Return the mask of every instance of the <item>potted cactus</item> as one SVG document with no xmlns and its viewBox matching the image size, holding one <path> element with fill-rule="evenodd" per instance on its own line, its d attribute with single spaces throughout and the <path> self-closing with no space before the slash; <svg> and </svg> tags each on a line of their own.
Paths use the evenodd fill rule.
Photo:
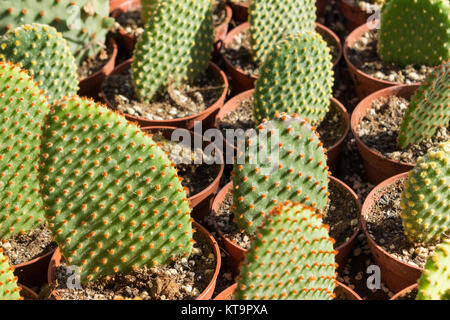
<svg viewBox="0 0 450 320">
<path fill-rule="evenodd" d="M 57 29 L 67 41 L 79 67 L 78 72 L 80 83 L 80 94 L 93 96 L 97 95 L 101 83 L 105 76 L 113 70 L 117 53 L 117 47 L 113 39 L 106 41 L 107 34 L 112 25 L 114 20 L 108 17 L 109 13 L 109 0 L 79 0 L 75 1 L 67 0 L 52 1 L 44 0 L 3 0 L 0 12 L 2 18 L 0 24 L 0 34 L 23 25 L 36 23 L 50 25 Z"/>
<path fill-rule="evenodd" d="M 352 115 L 351 124 L 352 130 L 365 166 L 368 180 L 376 184 L 390 177 L 412 169 L 418 157 L 424 155 L 430 147 L 449 140 L 450 136 L 449 124 L 450 116 L 450 110 L 448 106 L 450 102 L 450 62 L 444 62 L 436 68 L 421 86 L 398 86 L 378 91 L 365 99 L 357 106 Z"/>
<path fill-rule="evenodd" d="M 422 272 L 428 257 L 435 251 L 436 245 L 448 238 L 450 203 L 450 193 L 448 188 L 450 176 L 449 166 L 450 154 L 450 143 L 448 142 L 430 150 L 425 156 L 419 159 L 414 169 L 409 172 L 390 178 L 376 187 L 367 198 L 362 208 L 362 225 L 376 262 L 381 267 L 382 277 L 388 286 L 395 291 L 399 291 L 409 285 L 416 283 Z"/>
<path fill-rule="evenodd" d="M 112 75 L 107 78 L 103 86 L 103 96 L 109 107 L 120 110 L 126 114 L 127 119 L 138 122 L 142 126 L 167 126 L 183 127 L 189 129 L 193 127 L 195 121 L 204 121 L 204 127 L 210 127 L 218 110 L 223 104 L 227 90 L 227 80 L 222 71 L 214 64 L 209 62 L 211 55 L 214 33 L 212 21 L 212 6 L 209 0 L 194 1 L 190 0 L 178 1 L 171 0 L 160 3 L 152 16 L 137 44 L 134 54 L 134 59 L 126 61 L 116 68 Z M 182 17 L 178 14 L 173 13 L 183 10 Z M 161 37 L 160 41 L 152 41 L 156 38 Z M 178 48 L 174 52 L 171 48 Z"/>
<path fill-rule="evenodd" d="M 387 1 L 381 10 L 380 29 L 369 30 L 368 24 L 364 24 L 352 32 L 345 41 L 344 48 L 344 56 L 351 76 L 355 84 L 355 90 L 358 97 L 362 99 L 374 92 L 392 86 L 402 84 L 417 84 L 423 81 L 436 66 L 445 61 L 450 59 L 450 50 L 448 46 L 450 39 L 450 21 L 448 17 L 450 10 L 450 5 L 448 1 L 438 0 L 423 0 L 419 1 L 401 0 Z"/>
</svg>

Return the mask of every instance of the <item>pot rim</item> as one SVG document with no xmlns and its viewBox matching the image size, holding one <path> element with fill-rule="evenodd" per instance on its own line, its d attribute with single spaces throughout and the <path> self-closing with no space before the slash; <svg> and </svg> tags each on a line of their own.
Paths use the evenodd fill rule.
<svg viewBox="0 0 450 320">
<path fill-rule="evenodd" d="M 53 255 L 57 248 L 55 248 L 50 251 L 35 258 L 31 260 L 20 264 L 10 266 L 14 269 L 19 269 L 25 267 L 26 267 L 46 258 Z"/>
<path fill-rule="evenodd" d="M 28 287 L 19 283 L 18 284 L 18 285 L 21 289 L 20 293 L 22 298 L 26 298 L 27 297 L 32 299 L 33 300 L 39 300 L 39 297 L 37 293 Z M 26 296 L 21 294 L 23 293 L 21 292 L 25 292 L 26 294 Z"/>
<path fill-rule="evenodd" d="M 109 59 L 100 69 L 88 77 L 85 78 L 79 81 L 80 85 L 83 82 L 87 82 L 103 74 L 107 75 L 105 71 L 105 69 L 112 67 L 112 69 L 114 69 L 114 65 L 118 54 L 118 46 L 114 38 L 115 37 L 109 37 L 107 43 L 108 46 L 112 46 L 113 51 L 110 58 Z"/>
<path fill-rule="evenodd" d="M 397 300 L 401 297 L 413 290 L 417 288 L 418 286 L 418 284 L 413 284 L 409 286 L 398 292 L 393 296 L 392 296 L 390 300 Z"/>
</svg>

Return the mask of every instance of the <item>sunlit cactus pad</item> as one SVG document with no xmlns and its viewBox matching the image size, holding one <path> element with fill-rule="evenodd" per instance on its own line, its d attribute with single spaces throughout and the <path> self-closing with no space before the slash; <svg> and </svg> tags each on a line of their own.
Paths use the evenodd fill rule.
<svg viewBox="0 0 450 320">
<path fill-rule="evenodd" d="M 92 101 L 73 96 L 58 102 L 51 110 L 44 127 L 41 158 L 40 179 L 46 214 L 50 228 L 64 256 L 69 263 L 81 268 L 81 281 L 85 282 L 119 271 L 125 273 L 142 266 L 164 264 L 180 255 L 189 255 L 192 248 L 192 226 L 187 198 L 173 164 L 153 140 L 135 125 L 127 122 L 125 118 Z"/>
<path fill-rule="evenodd" d="M 21 300 L 20 293 L 20 289 L 17 283 L 17 278 L 14 274 L 12 267 L 9 265 L 9 261 L 7 257 L 3 255 L 1 248 L 0 250 L 0 300 Z"/>
<path fill-rule="evenodd" d="M 61 98 L 66 95 L 74 95 L 78 90 L 77 69 L 74 58 L 71 53 L 67 42 L 56 29 L 47 25 L 35 24 L 30 25 L 25 25 L 9 31 L 0 39 L 0 60 L 6 61 L 10 61 L 29 71 L 41 89 L 45 90 L 50 102 Z"/>
<path fill-rule="evenodd" d="M 233 172 L 233 202 L 232 211 L 239 227 L 249 233 L 253 233 L 262 222 L 265 217 L 274 206 L 287 200 L 298 201 L 321 210 L 325 208 L 328 201 L 328 169 L 325 152 L 317 134 L 308 122 L 294 115 L 277 114 L 273 120 L 263 122 L 252 135 L 248 136 L 245 142 L 245 149 L 239 150 Z"/>
<path fill-rule="evenodd" d="M 328 227 L 322 224 L 322 219 L 315 209 L 298 204 L 286 203 L 275 207 L 265 220 L 251 244 L 251 247 L 245 257 L 238 282 L 237 290 L 235 295 L 236 299 L 242 299 L 257 300 L 262 299 L 320 300 L 329 300 L 333 298 L 336 281 L 336 269 L 335 256 L 336 252 L 333 248 L 334 239 L 330 238 L 328 232 Z"/>
<path fill-rule="evenodd" d="M 41 127 L 45 115 L 49 109 L 48 103 L 38 87 L 26 71 L 10 63 L 0 62 L 0 120 L 0 239 L 9 238 L 19 233 L 23 233 L 37 226 L 44 221 L 42 202 L 39 192 L 38 175 L 38 159 L 40 143 Z"/>
<path fill-rule="evenodd" d="M 277 113 L 285 112 L 289 114 L 295 113 L 304 118 L 314 123 L 318 123 L 323 120 L 329 108 L 334 80 L 332 57 L 326 43 L 318 33 L 308 31 L 287 36 L 278 44 L 268 56 L 260 71 L 260 75 L 255 86 L 254 118 L 258 123 L 265 119 L 271 119 Z"/>
</svg>

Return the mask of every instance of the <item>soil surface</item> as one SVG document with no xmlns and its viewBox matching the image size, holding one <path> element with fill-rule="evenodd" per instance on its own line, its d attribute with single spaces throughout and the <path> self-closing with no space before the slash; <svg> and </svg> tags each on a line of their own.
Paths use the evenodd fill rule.
<svg viewBox="0 0 450 320">
<path fill-rule="evenodd" d="M 407 84 L 422 82 L 434 69 L 434 67 L 423 65 L 417 66 L 409 65 L 403 68 L 393 63 L 382 61 L 378 55 L 377 50 L 377 46 L 378 42 L 377 38 L 378 30 L 374 30 L 363 34 L 360 40 L 355 42 L 349 49 L 348 54 L 350 60 L 356 68 L 373 77 L 378 79 L 393 82 Z"/>
<path fill-rule="evenodd" d="M 394 160 L 414 164 L 419 157 L 424 156 L 429 148 L 434 147 L 443 142 L 450 140 L 450 124 L 446 127 L 439 129 L 433 137 L 426 139 L 419 144 L 413 145 L 403 150 L 397 146 L 397 141 L 400 128 L 405 114 L 409 105 L 409 101 L 403 98 L 394 96 L 388 98 L 384 97 L 373 102 L 373 107 L 361 121 L 357 128 L 357 133 L 365 145 L 378 151 L 388 158 Z"/>
<path fill-rule="evenodd" d="M 224 87 L 224 83 L 215 77 L 212 71 L 208 70 L 198 80 L 175 87 L 171 87 L 159 94 L 150 102 L 141 102 L 136 95 L 131 73 L 131 67 L 118 74 L 108 77 L 104 83 L 102 89 L 107 98 L 115 108 L 127 114 L 151 120 L 166 120 L 187 117 L 197 114 L 205 110 L 214 104 L 221 97 Z"/>
<path fill-rule="evenodd" d="M 366 218 L 367 222 L 367 228 L 370 235 L 375 241 L 379 245 L 388 252 L 398 259 L 413 266 L 423 268 L 428 257 L 434 252 L 436 243 L 429 244 L 411 243 L 407 240 L 404 234 L 404 229 L 402 224 L 400 203 L 401 195 L 403 188 L 403 181 L 398 181 L 394 184 L 390 185 L 379 191 L 378 195 L 379 199 L 370 209 Z"/>
<path fill-rule="evenodd" d="M 4 254 L 9 258 L 12 265 L 18 265 L 32 260 L 54 250 L 58 246 L 53 240 L 52 232 L 44 225 L 40 225 L 29 232 L 22 235 L 18 235 L 10 239 L 0 241 L 0 248 L 4 249 Z"/>
<path fill-rule="evenodd" d="M 194 196 L 202 191 L 210 185 L 217 177 L 220 171 L 220 164 L 207 165 L 215 160 L 214 155 L 206 154 L 201 148 L 194 150 L 189 146 L 187 146 L 182 143 L 169 140 L 165 138 L 162 132 L 158 132 L 152 131 L 152 137 L 155 142 L 159 143 L 161 147 L 168 155 L 170 159 L 176 163 L 176 168 L 178 171 L 178 175 L 183 178 L 182 185 L 188 189 L 188 197 Z M 203 164 L 195 164 L 196 162 Z"/>
<path fill-rule="evenodd" d="M 415 288 L 404 295 L 397 298 L 397 300 L 416 300 L 417 292 L 418 294 L 418 290 L 419 289 Z"/>
<path fill-rule="evenodd" d="M 89 57 L 83 61 L 77 70 L 78 80 L 81 81 L 87 78 L 103 68 L 111 58 L 113 52 L 113 48 L 108 46 L 107 48 L 101 48 L 100 52 L 94 57 Z"/>
<path fill-rule="evenodd" d="M 181 258 L 165 267 L 144 267 L 126 275 L 121 273 L 117 273 L 109 277 L 105 277 L 91 282 L 81 289 L 71 289 L 67 288 L 69 277 L 72 273 L 67 269 L 67 265 L 64 262 L 57 270 L 57 281 L 58 285 L 56 289 L 57 295 L 64 300 L 102 300 L 125 299 L 150 300 L 191 300 L 196 298 L 209 284 L 214 274 L 217 261 L 214 253 L 213 248 L 199 232 L 194 232 L 194 238 L 195 242 L 193 252 L 189 258 Z"/>
</svg>

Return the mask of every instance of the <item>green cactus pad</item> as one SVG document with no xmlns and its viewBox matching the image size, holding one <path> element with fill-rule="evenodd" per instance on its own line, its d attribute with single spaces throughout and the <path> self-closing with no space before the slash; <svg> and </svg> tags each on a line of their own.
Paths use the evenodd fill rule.
<svg viewBox="0 0 450 320">
<path fill-rule="evenodd" d="M 135 125 L 130 123 L 122 116 L 92 101 L 75 96 L 61 100 L 52 107 L 44 126 L 39 180 L 49 226 L 66 260 L 72 265 L 80 267 L 82 283 L 119 271 L 126 273 L 138 267 L 165 264 L 179 255 L 189 255 L 192 248 L 192 230 L 190 210 L 185 192 L 173 164 L 152 139 Z"/>
<path fill-rule="evenodd" d="M 328 231 L 328 227 L 322 224 L 322 219 L 315 209 L 300 204 L 285 203 L 274 208 L 261 227 L 252 243 L 249 251 L 246 255 L 241 270 L 235 295 L 236 299 L 264 300 L 271 299 L 279 300 L 283 299 L 300 300 L 330 300 L 335 297 L 333 292 L 336 284 L 336 269 L 335 256 L 337 252 L 333 249 L 334 239 L 330 238 Z"/>
<path fill-rule="evenodd" d="M 17 284 L 17 278 L 14 274 L 12 267 L 9 264 L 8 257 L 4 256 L 0 248 L 0 300 L 21 300 L 20 293 L 20 288 Z"/>
<path fill-rule="evenodd" d="M 414 169 L 410 171 L 408 179 L 404 183 L 404 190 L 401 198 L 402 218 L 405 234 L 410 241 L 414 243 L 429 242 L 441 239 L 450 228 L 450 142 L 441 144 L 438 148 L 430 149 L 424 157 L 419 159 Z"/>
<path fill-rule="evenodd" d="M 73 54 L 78 64 L 87 57 L 92 57 L 96 55 L 104 44 L 109 28 L 114 24 L 114 19 L 109 18 L 109 0 L 78 0 L 74 1 L 70 0 L 2 0 L 2 5 L 0 9 L 0 34 L 4 33 L 8 30 L 27 24 L 37 23 L 51 25 L 61 32 L 69 44 Z"/>
<path fill-rule="evenodd" d="M 78 91 L 77 68 L 69 47 L 62 34 L 57 32 L 56 29 L 47 25 L 33 24 L 31 25 L 25 25 L 9 31 L 0 40 L 0 60 L 9 61 L 17 64 L 22 68 L 28 70 L 30 74 L 37 82 L 40 88 L 45 90 L 50 103 L 68 94 L 73 95 Z"/>
<path fill-rule="evenodd" d="M 418 293 L 416 297 L 417 300 L 450 300 L 450 239 L 446 239 L 443 243 L 437 245 L 434 254 L 428 259 L 421 277 L 418 283 Z"/>
<path fill-rule="evenodd" d="M 254 98 L 254 115 L 256 122 L 260 123 L 263 119 L 272 119 L 275 113 L 285 112 L 289 114 L 296 113 L 301 117 L 305 118 L 315 124 L 320 123 L 328 111 L 332 94 L 332 88 L 334 83 L 332 57 L 326 43 L 319 34 L 314 31 L 290 35 L 280 42 L 268 56 L 260 71 L 260 76 L 256 82 Z"/>
<path fill-rule="evenodd" d="M 143 23 L 146 24 L 150 21 L 152 15 L 156 10 L 160 2 L 160 0 L 142 0 L 141 3 L 142 7 L 141 11 L 142 19 Z"/>
<path fill-rule="evenodd" d="M 212 6 L 210 0 L 188 0 L 184 1 L 174 0 L 168 0 L 161 3 L 152 16 L 136 46 L 132 68 L 134 84 L 136 93 L 141 100 L 151 100 L 157 92 L 169 84 L 178 84 L 182 82 L 195 79 L 205 71 L 208 65 L 213 47 L 214 35 L 214 30 L 212 16 Z"/>
<path fill-rule="evenodd" d="M 440 127 L 447 126 L 450 120 L 450 62 L 443 62 L 424 82 L 413 97 L 406 113 L 399 132 L 398 141 L 399 147 L 404 148 L 414 144 L 419 144 L 426 138 L 431 138 Z"/>
<path fill-rule="evenodd" d="M 38 159 L 40 143 L 41 127 L 49 107 L 44 96 L 39 88 L 26 71 L 10 63 L 0 62 L 0 112 L 1 123 L 0 128 L 0 239 L 9 238 L 19 233 L 24 233 L 45 221 L 37 178 L 38 172 Z"/>
<path fill-rule="evenodd" d="M 431 66 L 438 65 L 443 61 L 450 59 L 450 2 L 447 0 L 393 0 L 388 2 L 382 7 L 378 44 L 378 52 L 381 59 L 387 62 L 394 62 L 400 66 L 425 64 Z"/>
<path fill-rule="evenodd" d="M 325 152 L 321 142 L 309 123 L 293 115 L 280 114 L 275 116 L 273 120 L 264 122 L 245 140 L 245 149 L 239 148 L 238 157 L 235 161 L 232 180 L 233 184 L 233 204 L 231 208 L 238 226 L 249 234 L 254 232 L 274 206 L 287 200 L 298 201 L 321 210 L 327 205 L 328 197 L 328 169 Z M 256 150 L 264 150 L 258 154 Z M 246 151 L 241 153 L 241 149 Z"/>
<path fill-rule="evenodd" d="M 301 31 L 315 31 L 316 11 L 315 0 L 252 0 L 249 7 L 250 36 L 250 40 L 254 59 L 260 64 L 264 63 L 265 58 L 272 50 L 272 46 L 288 35 L 297 33 Z"/>
</svg>

